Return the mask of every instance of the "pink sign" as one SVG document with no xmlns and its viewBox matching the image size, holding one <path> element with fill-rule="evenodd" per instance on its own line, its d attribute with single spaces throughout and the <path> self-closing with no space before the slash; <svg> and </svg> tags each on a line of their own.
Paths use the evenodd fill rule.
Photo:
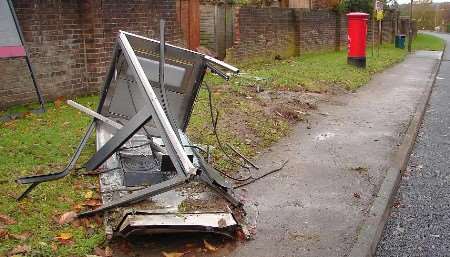
<svg viewBox="0 0 450 257">
<path fill-rule="evenodd" d="M 0 49 L 0 58 L 4 58 L 19 57 L 23 57 L 27 55 L 23 46 L 1 46 Z"/>
</svg>

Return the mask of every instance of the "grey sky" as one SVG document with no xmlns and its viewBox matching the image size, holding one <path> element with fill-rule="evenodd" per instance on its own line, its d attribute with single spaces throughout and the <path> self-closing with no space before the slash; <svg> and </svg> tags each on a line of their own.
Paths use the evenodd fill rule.
<svg viewBox="0 0 450 257">
<path fill-rule="evenodd" d="M 398 0 L 398 2 L 399 4 L 410 3 L 410 0 Z M 434 3 L 447 2 L 449 2 L 449 0 L 433 0 Z"/>
</svg>

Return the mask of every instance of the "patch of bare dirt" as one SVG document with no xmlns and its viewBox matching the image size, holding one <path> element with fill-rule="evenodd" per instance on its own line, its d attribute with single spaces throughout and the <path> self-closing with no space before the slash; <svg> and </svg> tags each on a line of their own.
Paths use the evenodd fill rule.
<svg viewBox="0 0 450 257">
<path fill-rule="evenodd" d="M 256 95 L 257 99 L 261 102 L 264 107 L 264 110 L 267 115 L 277 115 L 282 117 L 286 119 L 291 122 L 295 122 L 303 120 L 305 115 L 312 110 L 316 110 L 318 103 L 324 99 L 327 96 L 323 94 L 305 92 L 299 91 L 296 92 L 292 91 L 276 91 L 268 90 L 259 93 Z"/>
<path fill-rule="evenodd" d="M 330 86 L 326 92 L 319 93 L 307 92 L 301 89 L 297 91 L 287 90 L 266 90 L 258 92 L 261 88 L 254 86 L 243 87 L 236 91 L 230 93 L 230 87 L 225 85 L 215 87 L 214 94 L 218 95 L 231 94 L 232 96 L 225 97 L 225 102 L 221 102 L 218 107 L 221 112 L 219 123 L 219 128 L 226 128 L 235 135 L 243 136 L 250 145 L 257 146 L 261 139 L 257 136 L 257 132 L 249 125 L 255 117 L 267 119 L 282 119 L 288 121 L 291 125 L 301 121 L 307 120 L 306 116 L 312 111 L 317 110 L 319 102 L 327 101 L 332 96 L 346 94 L 348 91 L 338 86 Z M 245 108 L 242 108 L 242 104 L 238 107 L 235 106 L 244 101 Z"/>
</svg>

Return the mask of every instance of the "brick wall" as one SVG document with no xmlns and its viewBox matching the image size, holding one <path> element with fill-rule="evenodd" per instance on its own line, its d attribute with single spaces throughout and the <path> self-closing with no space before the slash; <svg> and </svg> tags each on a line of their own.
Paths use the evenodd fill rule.
<svg viewBox="0 0 450 257">
<path fill-rule="evenodd" d="M 382 34 L 383 42 L 390 42 L 390 43 L 394 42 L 395 36 L 395 30 L 396 26 L 395 24 L 397 21 L 397 17 L 395 13 L 393 12 L 387 12 L 386 11 L 385 16 L 382 22 Z"/>
<path fill-rule="evenodd" d="M 84 55 L 82 50 L 83 42 L 78 1 L 47 1 L 13 1 L 23 32 L 27 49 L 30 55 L 36 74 L 36 78 L 42 90 L 46 96 L 52 96 L 67 95 L 86 90 L 84 71 Z M 0 67 L 2 74 L 0 78 L 0 107 L 4 107 L 21 102 L 25 102 L 36 99 L 33 86 L 24 59 L 0 59 Z"/>
<path fill-rule="evenodd" d="M 312 11 L 297 11 L 296 14 L 298 22 L 299 32 L 299 45 L 301 53 L 327 49 L 335 49 L 340 43 L 340 39 L 335 31 L 339 31 L 339 27 L 340 23 L 337 22 L 338 15 L 334 12 L 322 10 Z"/>
<path fill-rule="evenodd" d="M 274 8 L 240 7 L 236 13 L 235 34 L 236 40 L 233 47 L 227 50 L 227 59 L 235 62 L 239 60 L 264 57 L 274 57 L 278 55 L 282 57 L 292 56 L 298 53 L 298 28 L 294 9 L 284 8 Z"/>
<path fill-rule="evenodd" d="M 166 21 L 166 33 L 168 42 L 184 46 L 185 41 L 177 20 L 176 0 L 105 0 L 101 1 L 95 0 L 14 0 L 13 3 L 24 34 L 26 47 L 30 55 L 31 61 L 35 70 L 37 81 L 46 99 L 54 99 L 60 96 L 67 96 L 80 95 L 98 91 L 108 66 L 112 49 L 118 30 L 124 30 L 151 37 L 159 37 L 159 19 L 163 17 Z M 0 108 L 36 100 L 33 86 L 26 67 L 25 60 L 20 59 L 0 59 L 0 68 L 2 72 L 0 78 Z"/>
<path fill-rule="evenodd" d="M 273 8 L 241 7 L 236 14 L 236 19 L 235 30 L 236 40 L 233 46 L 227 50 L 227 55 L 226 59 L 231 62 L 239 62 L 246 59 L 262 58 L 273 58 L 276 56 L 286 57 L 314 51 L 333 50 L 341 50 L 347 48 L 347 19 L 345 15 L 339 14 L 330 10 L 309 10 L 282 8 Z M 382 27 L 383 42 L 392 42 L 397 18 L 394 13 L 387 12 Z M 369 18 L 368 42 L 371 42 L 371 24 Z M 378 28 L 376 25 L 375 32 L 376 39 L 378 34 Z"/>
</svg>

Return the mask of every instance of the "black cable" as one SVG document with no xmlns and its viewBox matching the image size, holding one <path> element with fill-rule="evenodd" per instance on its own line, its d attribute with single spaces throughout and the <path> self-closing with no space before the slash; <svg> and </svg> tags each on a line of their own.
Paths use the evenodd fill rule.
<svg viewBox="0 0 450 257">
<path fill-rule="evenodd" d="M 259 167 L 255 164 L 252 162 L 246 157 L 231 145 L 232 144 L 226 143 L 227 146 L 236 154 L 243 160 L 254 168 L 258 170 L 259 170 Z"/>
<path fill-rule="evenodd" d="M 234 160 L 225 150 L 218 134 L 218 124 L 219 112 L 220 111 L 216 110 L 216 116 L 214 117 L 213 109 L 212 96 L 212 92 L 210 88 L 207 83 L 204 80 L 203 83 L 206 87 L 208 92 L 209 108 L 210 110 L 211 122 L 213 129 L 213 133 L 215 137 L 220 150 L 221 150 L 224 155 L 233 163 L 240 166 L 241 167 L 247 169 L 249 169 L 249 167 L 239 162 Z"/>
<path fill-rule="evenodd" d="M 253 179 L 253 180 L 247 182 L 233 187 L 233 189 L 235 189 L 243 187 L 251 184 L 271 174 L 279 171 L 283 169 L 288 162 L 288 160 L 286 160 L 280 167 L 272 170 L 258 177 Z"/>
<path fill-rule="evenodd" d="M 243 182 L 248 181 L 248 180 L 253 178 L 251 174 L 248 177 L 244 178 L 236 178 L 229 175 L 223 171 L 215 167 L 214 168 L 215 170 L 227 178 L 228 178 L 235 181 L 239 182 Z"/>
<path fill-rule="evenodd" d="M 146 143 L 144 143 L 139 145 L 127 147 L 122 147 L 118 149 L 120 150 L 126 150 L 138 148 L 148 145 L 152 144 L 149 142 Z"/>
<path fill-rule="evenodd" d="M 119 167 L 115 167 L 117 168 L 106 169 L 102 169 L 95 171 L 91 172 L 79 173 L 78 175 L 86 176 L 90 176 L 97 175 L 109 172 L 116 170 L 120 170 L 123 168 Z"/>
<path fill-rule="evenodd" d="M 242 181 L 246 181 L 252 178 L 252 176 L 250 175 L 246 178 L 242 179 L 238 178 L 235 178 L 229 175 L 223 171 L 219 170 L 219 169 L 215 167 L 213 168 L 219 172 L 219 173 L 228 178 L 232 180 L 242 182 Z M 193 145 L 183 145 L 183 147 L 188 147 L 200 150 L 201 151 L 204 153 L 207 153 L 207 151 L 206 151 L 200 147 Z"/>
</svg>

